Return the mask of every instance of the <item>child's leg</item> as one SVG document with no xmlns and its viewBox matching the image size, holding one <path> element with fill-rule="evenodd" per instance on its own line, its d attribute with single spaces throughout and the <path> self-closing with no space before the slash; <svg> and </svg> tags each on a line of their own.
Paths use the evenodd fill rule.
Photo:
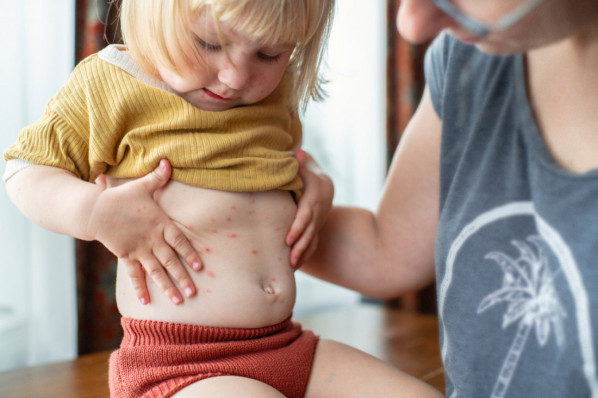
<svg viewBox="0 0 598 398">
<path fill-rule="evenodd" d="M 346 345 L 330 340 L 322 339 L 318 344 L 305 397 L 309 398 L 330 397 L 416 397 L 420 398 L 429 397 L 442 397 L 442 394 L 430 386 L 368 354 Z"/>
<path fill-rule="evenodd" d="M 220 376 L 202 380 L 186 387 L 171 397 L 176 398 L 185 398 L 214 397 L 218 398 L 223 397 L 258 398 L 285 398 L 284 395 L 272 387 L 259 381 L 247 378 L 235 376 Z"/>
</svg>

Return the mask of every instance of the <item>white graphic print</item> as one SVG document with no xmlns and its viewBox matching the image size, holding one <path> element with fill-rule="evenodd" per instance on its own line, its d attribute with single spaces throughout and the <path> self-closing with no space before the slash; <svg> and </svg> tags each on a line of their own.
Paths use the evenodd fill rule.
<svg viewBox="0 0 598 398">
<path fill-rule="evenodd" d="M 582 362 L 581 367 L 592 398 L 598 398 L 598 379 L 594 346 L 594 334 L 591 323 L 588 293 L 571 250 L 560 234 L 539 215 L 532 202 L 513 202 L 498 207 L 480 215 L 464 227 L 451 244 L 446 260 L 444 274 L 439 275 L 438 311 L 441 328 L 441 354 L 445 365 L 451 349 L 451 343 L 444 320 L 446 300 L 453 283 L 453 279 L 461 248 L 481 230 L 499 221 L 515 217 L 531 217 L 535 223 L 539 235 L 555 257 L 556 261 L 560 267 L 559 278 L 563 276 L 573 301 L 573 306 L 568 325 L 575 328 L 577 343 Z M 547 290 L 536 290 L 534 294 L 518 301 L 507 292 L 501 297 L 498 291 L 491 294 L 484 299 L 478 308 L 479 312 L 487 311 L 500 301 L 507 304 L 507 311 L 503 320 L 503 328 L 519 320 L 519 330 L 509 351 L 505 350 L 506 360 L 495 387 L 497 395 L 505 393 L 527 339 L 527 335 L 535 326 L 538 341 L 545 343 L 553 329 L 558 344 L 562 343 L 561 330 L 562 310 L 561 303 L 545 301 L 531 301 L 535 297 L 547 295 Z M 529 286 L 544 289 L 552 289 L 553 276 L 549 270 L 541 270 L 541 266 L 534 266 L 538 274 L 533 277 L 538 279 Z M 534 253 L 530 246 L 524 247 L 517 242 L 521 255 L 519 259 L 511 260 L 511 265 L 525 257 L 528 261 L 542 263 L 545 254 L 540 252 Z M 510 283 L 512 288 L 509 292 L 514 293 L 517 278 L 522 278 L 524 274 L 508 268 L 505 272 L 506 283 Z M 531 306 L 538 304 L 550 307 L 546 308 L 539 307 L 533 310 L 544 314 L 544 318 L 537 314 L 532 315 Z M 449 397 L 454 398 L 459 397 L 458 385 Z M 496 253 L 490 255 L 494 261 L 499 260 L 500 255 Z M 510 261 L 503 254 L 499 261 Z M 448 378 L 450 379 L 450 369 L 446 368 Z M 529 277 L 531 268 L 524 273 Z M 533 238 L 530 242 L 536 247 Z"/>
<path fill-rule="evenodd" d="M 557 345 L 562 346 L 564 337 L 562 321 L 566 315 L 553 284 L 554 279 L 547 260 L 542 248 L 542 239 L 538 236 L 532 236 L 527 239 L 536 248 L 537 254 L 531 245 L 521 241 L 514 241 L 513 245 L 519 250 L 520 256 L 516 258 L 512 258 L 501 252 L 491 252 L 485 256 L 500 266 L 504 274 L 503 282 L 501 287 L 484 298 L 478 308 L 478 315 L 499 304 L 506 303 L 507 307 L 503 317 L 502 327 L 505 329 L 519 320 L 518 330 L 500 372 L 492 394 L 492 398 L 503 398 L 508 389 L 517 364 L 522 354 L 530 332 L 534 327 L 538 344 L 542 347 L 547 343 L 551 330 L 555 333 Z"/>
</svg>

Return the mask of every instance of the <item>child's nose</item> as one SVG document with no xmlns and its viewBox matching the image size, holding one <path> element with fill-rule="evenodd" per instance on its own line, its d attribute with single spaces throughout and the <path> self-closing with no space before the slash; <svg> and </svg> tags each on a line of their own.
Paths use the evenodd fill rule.
<svg viewBox="0 0 598 398">
<path fill-rule="evenodd" d="M 235 90 L 239 90 L 243 88 L 248 84 L 250 77 L 250 73 L 249 68 L 243 60 L 239 60 L 235 62 L 231 61 L 225 63 L 225 64 L 220 70 L 218 74 L 218 78 L 220 82 L 231 88 Z"/>
<path fill-rule="evenodd" d="M 412 43 L 421 43 L 433 38 L 444 29 L 451 27 L 455 25 L 455 21 L 441 10 L 430 0 L 402 0 L 399 9 L 397 16 L 397 27 L 402 37 Z"/>
</svg>

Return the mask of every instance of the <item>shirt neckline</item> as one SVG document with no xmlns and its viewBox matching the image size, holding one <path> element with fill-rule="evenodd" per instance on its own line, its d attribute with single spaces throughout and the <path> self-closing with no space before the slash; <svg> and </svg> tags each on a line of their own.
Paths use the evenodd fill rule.
<svg viewBox="0 0 598 398">
<path fill-rule="evenodd" d="M 115 66 L 129 74 L 140 81 L 152 86 L 176 95 L 176 93 L 167 85 L 163 82 L 148 75 L 128 56 L 126 46 L 119 44 L 110 44 L 97 53 L 99 58 Z"/>
<path fill-rule="evenodd" d="M 531 106 L 530 97 L 527 86 L 527 81 L 524 54 L 514 54 L 515 64 L 515 81 L 517 106 L 519 118 L 522 128 L 522 133 L 527 144 L 533 152 L 531 159 L 532 162 L 536 163 L 549 172 L 562 178 L 575 179 L 598 179 L 598 169 L 593 169 L 583 173 L 578 173 L 567 170 L 558 165 L 555 160 L 542 137 Z"/>
</svg>

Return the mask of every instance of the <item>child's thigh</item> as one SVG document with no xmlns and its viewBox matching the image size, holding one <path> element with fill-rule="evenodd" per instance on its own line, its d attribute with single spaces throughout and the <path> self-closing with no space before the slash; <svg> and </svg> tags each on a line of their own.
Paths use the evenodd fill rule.
<svg viewBox="0 0 598 398">
<path fill-rule="evenodd" d="M 442 394 L 430 386 L 368 354 L 346 345 L 330 340 L 322 339 L 318 344 L 305 397 L 309 398 L 330 397 L 419 397 L 442 397 Z"/>
<path fill-rule="evenodd" d="M 174 394 L 172 398 L 220 397 L 261 398 L 284 398 L 284 395 L 272 387 L 262 382 L 244 377 L 232 376 L 220 376 L 202 380 L 191 385 Z"/>
</svg>

